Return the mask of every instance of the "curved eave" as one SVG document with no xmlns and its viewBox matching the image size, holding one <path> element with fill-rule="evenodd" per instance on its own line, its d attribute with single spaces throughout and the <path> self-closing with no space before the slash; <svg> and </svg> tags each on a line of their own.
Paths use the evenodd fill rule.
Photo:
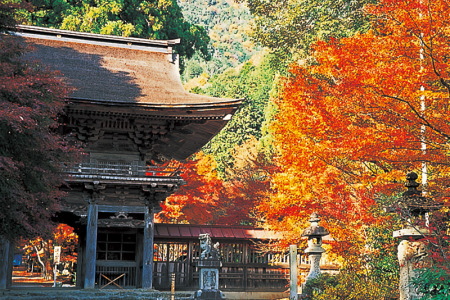
<svg viewBox="0 0 450 300">
<path fill-rule="evenodd" d="M 117 107 L 136 108 L 152 110 L 159 110 L 182 109 L 192 109 L 196 110 L 207 109 L 213 109 L 229 107 L 233 107 L 241 105 L 244 99 L 234 99 L 210 98 L 223 101 L 212 102 L 186 103 L 165 104 L 157 103 L 130 102 L 120 101 L 105 100 L 91 99 L 85 99 L 72 97 L 67 99 L 68 104 L 73 103 L 84 104 L 88 105 L 90 104 L 94 105 L 109 106 Z M 188 94 L 192 97 L 203 97 L 202 95 L 192 94 Z"/>
<path fill-rule="evenodd" d="M 154 146 L 153 150 L 158 153 L 169 159 L 184 160 L 201 149 L 207 143 L 225 126 L 242 103 L 243 99 L 216 102 L 212 103 L 155 104 L 147 103 L 114 102 L 84 99 L 76 99 L 72 98 L 67 100 L 68 104 L 66 108 L 67 113 L 73 116 L 80 115 L 88 115 L 92 118 L 99 116 L 138 118 L 145 118 L 151 120 L 173 120 L 179 124 L 181 130 L 172 132 Z"/>
<path fill-rule="evenodd" d="M 210 119 L 200 123 L 192 122 L 183 127 L 184 133 L 172 133 L 168 139 L 165 142 L 155 146 L 154 151 L 161 154 L 166 157 L 175 159 L 179 161 L 185 160 L 193 154 L 197 152 L 225 127 L 228 121 L 223 119 Z"/>
<path fill-rule="evenodd" d="M 116 106 L 138 103 L 153 105 L 160 104 L 164 106 L 204 103 L 213 103 L 233 101 L 235 99 L 224 99 L 188 93 L 183 87 L 180 77 L 176 56 L 172 52 L 171 42 L 98 35 L 67 31 L 62 36 L 57 30 L 35 27 L 32 32 L 19 32 L 15 34 L 18 41 L 29 45 L 32 51 L 27 52 L 22 56 L 26 61 L 39 67 L 44 66 L 57 72 L 58 76 L 71 88 L 70 97 L 80 99 L 92 99 L 97 102 L 109 102 Z"/>
<path fill-rule="evenodd" d="M 158 140 L 152 150 L 168 158 L 183 160 L 199 150 L 223 128 L 242 103 L 243 99 L 226 99 L 188 93 L 183 87 L 178 70 L 177 61 L 171 49 L 178 41 L 159 41 L 84 33 L 30 26 L 20 26 L 16 35 L 18 40 L 32 47 L 32 51 L 25 53 L 23 57 L 26 61 L 39 67 L 46 67 L 57 72 L 62 81 L 72 88 L 67 103 L 66 112 L 74 118 L 110 119 L 119 118 L 140 119 L 150 123 L 154 120 L 170 121 L 174 130 Z"/>
<path fill-rule="evenodd" d="M 165 119 L 204 120 L 209 120 L 216 119 L 228 121 L 245 99 L 237 99 L 226 101 L 203 103 L 190 103 L 168 104 L 146 103 L 139 102 L 137 103 L 129 102 L 109 101 L 85 99 L 67 98 L 67 110 L 72 112 L 79 111 L 88 111 L 91 113 L 128 116 L 141 116 Z"/>
</svg>

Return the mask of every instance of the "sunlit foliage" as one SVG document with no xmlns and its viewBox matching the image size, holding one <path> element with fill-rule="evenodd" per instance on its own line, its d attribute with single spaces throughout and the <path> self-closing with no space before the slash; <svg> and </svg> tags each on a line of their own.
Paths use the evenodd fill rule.
<svg viewBox="0 0 450 300">
<path fill-rule="evenodd" d="M 448 143 L 450 131 L 449 108 L 449 34 L 450 19 L 440 13 L 449 9 L 447 1 L 380 1 L 378 5 L 366 6 L 365 11 L 372 20 L 370 31 L 345 38 L 317 42 L 312 47 L 312 63 L 300 62 L 292 66 L 282 93 L 277 102 L 279 112 L 273 125 L 275 136 L 275 145 L 280 154 L 277 161 L 282 171 L 274 176 L 273 185 L 275 192 L 271 200 L 259 206 L 275 227 L 281 229 L 297 230 L 313 210 L 323 215 L 332 234 L 337 242 L 334 249 L 349 255 L 358 255 L 363 251 L 366 238 L 364 233 L 367 227 L 376 227 L 389 220 L 388 216 L 374 215 L 373 211 L 383 209 L 376 200 L 383 195 L 393 195 L 401 191 L 406 172 L 414 170 L 421 174 L 422 163 L 427 162 L 429 178 L 426 188 L 430 196 L 448 205 L 447 194 L 449 168 Z"/>
</svg>

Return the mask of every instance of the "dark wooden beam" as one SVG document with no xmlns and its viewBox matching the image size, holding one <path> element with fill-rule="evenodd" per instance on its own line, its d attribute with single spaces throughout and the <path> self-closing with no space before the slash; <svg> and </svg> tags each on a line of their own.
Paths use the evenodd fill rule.
<svg viewBox="0 0 450 300">
<path fill-rule="evenodd" d="M 95 289 L 96 261 L 97 235 L 98 206 L 94 203 L 90 203 L 88 207 L 87 225 L 86 236 L 86 245 L 85 258 L 86 270 L 85 275 L 84 288 L 89 289 Z"/>
<path fill-rule="evenodd" d="M 12 276 L 12 271 L 13 251 L 13 247 L 12 243 L 8 240 L 0 236 L 0 290 L 9 288 L 11 284 Z"/>
<path fill-rule="evenodd" d="M 147 289 L 152 289 L 153 285 L 152 286 L 153 274 L 153 259 L 154 237 L 154 215 L 153 208 L 146 207 L 145 218 L 144 232 L 143 249 L 142 284 L 142 288 Z"/>
</svg>

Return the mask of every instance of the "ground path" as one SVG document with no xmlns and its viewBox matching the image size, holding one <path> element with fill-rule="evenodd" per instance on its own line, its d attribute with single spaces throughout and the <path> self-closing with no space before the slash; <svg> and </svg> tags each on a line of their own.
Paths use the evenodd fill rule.
<svg viewBox="0 0 450 300">
<path fill-rule="evenodd" d="M 75 300 L 86 299 L 123 300 L 134 300 L 153 299 L 158 300 L 173 299 L 169 292 L 163 292 L 151 290 L 141 290 L 137 289 L 129 290 L 120 289 L 98 290 L 83 290 L 72 288 L 21 288 L 19 289 L 13 288 L 9 290 L 0 290 L 0 299 L 5 300 Z M 185 299 L 190 299 L 193 293 L 176 292 L 174 299 L 178 300 Z"/>
<path fill-rule="evenodd" d="M 81 289 L 65 284 L 61 287 L 53 287 L 55 281 L 51 280 L 46 280 L 38 273 L 31 273 L 15 270 L 13 273 L 13 284 L 11 288 L 7 290 L 0 290 L 0 300 L 89 300 L 151 300 L 182 300 L 193 299 L 194 291 L 177 291 L 173 297 L 170 292 L 144 289 L 95 289 L 89 290 Z M 276 293 L 240 292 L 225 292 L 225 295 L 228 300 L 240 299 L 253 300 L 271 300 L 280 299 L 280 293 Z"/>
</svg>

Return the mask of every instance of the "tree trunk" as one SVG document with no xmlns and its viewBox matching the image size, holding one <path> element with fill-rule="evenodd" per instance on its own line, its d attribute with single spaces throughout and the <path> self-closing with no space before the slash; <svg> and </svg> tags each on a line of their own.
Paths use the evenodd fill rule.
<svg viewBox="0 0 450 300">
<path fill-rule="evenodd" d="M 43 262 L 41 259 L 40 254 L 39 256 L 39 251 L 35 245 L 34 248 L 35 249 L 37 258 L 41 266 L 41 274 L 45 279 L 46 277 L 46 273 L 47 273 L 45 264 Z"/>
</svg>

